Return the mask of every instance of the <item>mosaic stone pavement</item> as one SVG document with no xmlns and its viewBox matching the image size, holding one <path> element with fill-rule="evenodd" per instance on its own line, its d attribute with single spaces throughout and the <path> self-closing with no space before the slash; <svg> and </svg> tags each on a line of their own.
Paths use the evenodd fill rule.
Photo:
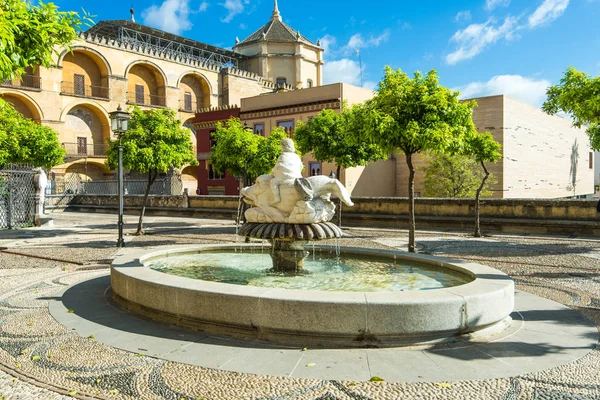
<svg viewBox="0 0 600 400">
<path fill-rule="evenodd" d="M 85 241 L 80 231 L 60 236 L 59 245 L 43 242 L 43 246 L 52 247 L 53 259 L 63 254 L 66 262 L 34 258 L 32 249 L 41 245 L 32 240 L 14 248 L 23 255 L 0 253 L 0 383 L 0 399 L 61 399 L 72 398 L 129 399 L 240 399 L 289 400 L 403 399 L 558 399 L 577 400 L 600 399 L 600 349 L 596 349 L 578 361 L 548 370 L 510 378 L 473 381 L 422 383 L 360 382 L 282 378 L 222 371 L 166 361 L 109 347 L 58 324 L 48 313 L 47 304 L 69 285 L 107 273 L 106 265 L 93 263 L 112 255 L 112 232 L 89 235 Z M 440 235 L 418 232 L 419 251 L 465 259 L 475 259 L 511 274 L 519 289 L 560 302 L 580 311 L 600 326 L 600 259 L 596 256 L 600 250 L 600 240 L 558 239 L 501 236 L 477 239 L 455 234 Z M 160 228 L 149 229 L 152 235 L 131 240 L 128 245 L 141 247 L 177 243 L 231 241 L 230 227 L 221 229 L 160 232 Z M 404 246 L 406 233 L 401 231 L 348 230 L 352 236 L 343 245 L 352 246 L 385 247 Z M 78 264 L 75 260 L 90 260 Z"/>
</svg>

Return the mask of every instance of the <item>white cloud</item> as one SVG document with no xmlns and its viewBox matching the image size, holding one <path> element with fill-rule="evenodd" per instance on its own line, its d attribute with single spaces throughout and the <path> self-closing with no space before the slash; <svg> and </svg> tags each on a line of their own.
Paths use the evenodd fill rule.
<svg viewBox="0 0 600 400">
<path fill-rule="evenodd" d="M 446 63 L 452 65 L 464 60 L 470 59 L 484 50 L 487 46 L 496 42 L 502 39 L 512 39 L 515 32 L 518 28 L 517 24 L 518 19 L 514 17 L 507 17 L 504 21 L 502 25 L 494 26 L 494 21 L 491 17 L 486 23 L 480 24 L 471 24 L 464 29 L 456 31 L 450 40 L 459 46 L 456 50 L 446 56 Z"/>
<path fill-rule="evenodd" d="M 241 1 L 239 0 L 226 0 L 225 3 L 220 3 L 223 7 L 227 9 L 228 13 L 226 17 L 221 19 L 221 21 L 225 23 L 229 23 L 236 15 L 242 13 L 244 9 L 244 7 Z"/>
<path fill-rule="evenodd" d="M 456 31 L 449 41 L 455 42 L 457 46 L 456 50 L 445 56 L 446 63 L 452 65 L 464 60 L 470 59 L 480 53 L 488 46 L 502 39 L 510 40 L 515 37 L 517 31 L 528 28 L 534 29 L 540 26 L 551 22 L 560 17 L 565 11 L 569 4 L 569 0 L 543 0 L 541 5 L 528 17 L 528 22 L 519 24 L 520 17 L 507 16 L 502 25 L 496 26 L 495 18 L 491 17 L 485 23 L 479 24 L 472 24 L 462 30 Z M 492 9 L 498 6 L 507 6 L 510 0 L 486 0 L 486 8 Z M 461 18 L 463 12 L 459 12 L 455 18 L 457 21 Z"/>
<path fill-rule="evenodd" d="M 177 34 L 192 28 L 192 24 L 189 18 L 190 13 L 189 6 L 189 0 L 166 0 L 159 6 L 153 5 L 142 11 L 142 16 L 144 24 L 152 26 L 165 31 Z"/>
<path fill-rule="evenodd" d="M 327 56 L 330 51 L 333 51 L 333 47 L 335 46 L 337 41 L 335 37 L 329 34 L 324 35 L 320 40 L 321 44 L 321 46 L 324 50 L 325 55 Z"/>
<path fill-rule="evenodd" d="M 408 30 L 412 29 L 412 25 L 410 23 L 406 22 L 404 22 L 401 27 L 402 30 Z"/>
<path fill-rule="evenodd" d="M 383 42 L 387 41 L 390 35 L 389 30 L 385 30 L 381 35 L 377 36 L 372 36 L 368 39 L 365 39 L 362 34 L 358 33 L 352 36 L 345 47 L 350 51 L 357 49 L 369 47 L 377 47 Z"/>
<path fill-rule="evenodd" d="M 503 94 L 513 98 L 535 106 L 540 107 L 546 98 L 546 90 L 551 85 L 550 81 L 543 79 L 535 79 L 524 77 L 520 75 L 498 75 L 485 82 L 473 82 L 458 88 L 461 92 L 463 98 L 470 98 L 495 95 Z"/>
<path fill-rule="evenodd" d="M 467 22 L 471 20 L 471 15 L 470 10 L 467 10 L 458 12 L 455 17 L 455 21 L 458 22 Z"/>
<path fill-rule="evenodd" d="M 540 25 L 548 23 L 555 20 L 563 14 L 569 4 L 569 0 L 544 0 L 542 4 L 529 16 L 528 20 L 530 28 L 534 28 Z"/>
<path fill-rule="evenodd" d="M 486 0 L 485 9 L 489 11 L 493 10 L 497 7 L 506 7 L 510 4 L 510 0 Z"/>
<path fill-rule="evenodd" d="M 205 12 L 207 9 L 209 5 L 209 3 L 205 1 L 203 1 L 198 8 L 198 12 Z"/>
<path fill-rule="evenodd" d="M 377 89 L 378 82 L 370 81 L 366 81 L 365 83 L 364 81 L 363 88 L 369 89 L 373 91 Z"/>
<path fill-rule="evenodd" d="M 341 58 L 343 59 L 326 62 L 323 66 L 323 83 L 325 84 L 339 82 L 360 86 L 361 80 L 360 74 L 361 70 L 357 61 L 346 58 Z"/>
</svg>

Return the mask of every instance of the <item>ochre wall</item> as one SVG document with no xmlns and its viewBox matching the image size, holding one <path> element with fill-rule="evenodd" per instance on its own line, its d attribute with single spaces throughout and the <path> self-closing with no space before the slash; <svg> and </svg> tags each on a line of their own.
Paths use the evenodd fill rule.
<svg viewBox="0 0 600 400">
<path fill-rule="evenodd" d="M 63 81 L 69 83 L 72 88 L 74 80 L 74 75 L 76 74 L 84 76 L 84 81 L 87 89 L 87 85 L 98 86 L 103 86 L 103 77 L 99 67 L 91 58 L 84 53 L 80 52 L 70 53 L 65 56 L 63 60 L 63 68 L 62 72 L 63 76 Z M 106 75 L 104 75 L 104 80 L 106 80 Z"/>
</svg>

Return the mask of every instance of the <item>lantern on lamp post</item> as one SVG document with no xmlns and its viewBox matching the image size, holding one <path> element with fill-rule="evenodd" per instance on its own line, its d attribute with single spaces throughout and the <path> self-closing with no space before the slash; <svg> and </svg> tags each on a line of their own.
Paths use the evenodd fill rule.
<svg viewBox="0 0 600 400">
<path fill-rule="evenodd" d="M 118 223 L 118 236 L 117 247 L 121 248 L 124 244 L 123 235 L 123 205 L 124 201 L 123 196 L 123 176 L 122 153 L 121 137 L 128 130 L 128 122 L 130 118 L 130 113 L 123 111 L 119 105 L 116 111 L 109 113 L 111 124 L 111 129 L 118 140 L 118 192 L 119 200 Z"/>
</svg>

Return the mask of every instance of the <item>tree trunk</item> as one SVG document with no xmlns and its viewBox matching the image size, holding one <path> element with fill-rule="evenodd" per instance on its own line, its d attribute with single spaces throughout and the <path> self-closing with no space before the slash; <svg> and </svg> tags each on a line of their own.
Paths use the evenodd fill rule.
<svg viewBox="0 0 600 400">
<path fill-rule="evenodd" d="M 143 219 L 145 212 L 147 201 L 149 194 L 151 186 L 154 182 L 158 174 L 158 171 L 149 171 L 148 176 L 148 181 L 144 196 L 143 202 L 137 229 L 136 235 L 144 235 L 143 226 Z"/>
<path fill-rule="evenodd" d="M 414 183 L 415 171 L 414 167 L 412 163 L 412 154 L 406 154 L 406 160 L 409 170 L 408 190 L 409 206 L 408 212 L 409 236 L 408 251 L 414 253 L 415 251 L 415 227 L 414 204 Z"/>
<path fill-rule="evenodd" d="M 475 200 L 475 226 L 474 237 L 481 237 L 482 235 L 480 229 L 480 206 L 479 202 L 480 194 L 484 186 L 487 179 L 488 179 L 489 173 L 483 161 L 481 161 L 481 165 L 485 173 L 485 175 L 480 185 L 476 191 Z"/>
</svg>

